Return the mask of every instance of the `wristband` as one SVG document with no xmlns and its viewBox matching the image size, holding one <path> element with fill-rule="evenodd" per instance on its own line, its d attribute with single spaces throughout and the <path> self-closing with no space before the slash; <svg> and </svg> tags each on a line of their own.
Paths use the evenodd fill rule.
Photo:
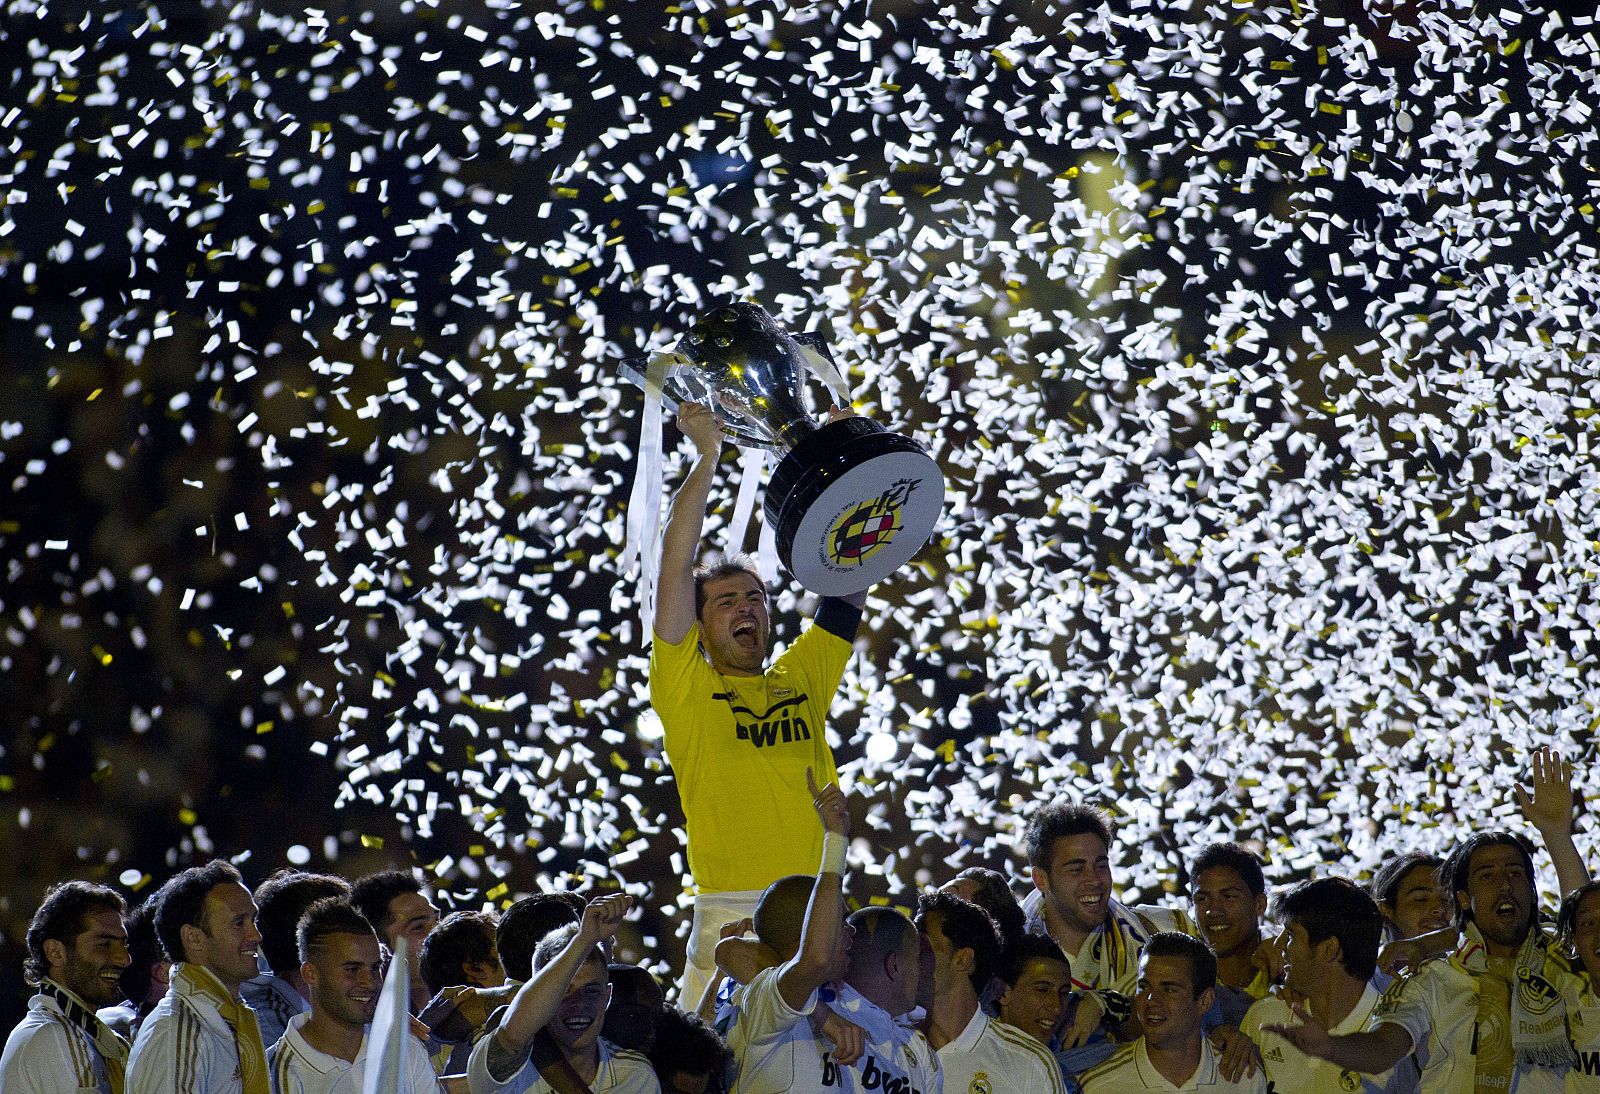
<svg viewBox="0 0 1600 1094">
<path fill-rule="evenodd" d="M 825 831 L 824 835 L 821 873 L 832 873 L 842 876 L 845 871 L 848 842 L 846 837 L 837 833 Z"/>
</svg>

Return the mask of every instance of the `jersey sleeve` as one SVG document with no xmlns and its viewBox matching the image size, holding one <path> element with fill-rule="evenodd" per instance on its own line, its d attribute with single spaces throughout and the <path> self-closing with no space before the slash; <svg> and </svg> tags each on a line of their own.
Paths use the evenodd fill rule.
<svg viewBox="0 0 1600 1094">
<path fill-rule="evenodd" d="M 754 977 L 741 995 L 737 1024 L 745 1026 L 742 1033 L 747 1043 L 756 1044 L 770 1039 L 783 1032 L 797 1022 L 806 1020 L 815 1008 L 818 994 L 814 991 L 798 1011 L 788 1005 L 779 988 L 779 977 L 787 964 L 763 970 Z"/>
<path fill-rule="evenodd" d="M 69 1034 L 54 1022 L 25 1031 L 25 1041 L 8 1043 L 0 1068 L 0 1089 L 9 1094 L 49 1094 L 68 1089 L 97 1090 L 96 1075 L 86 1047 L 72 1044 Z"/>
<path fill-rule="evenodd" d="M 441 1088 L 426 1046 L 414 1036 L 406 1038 L 405 1073 L 405 1085 L 400 1094 L 437 1094 Z"/>
<path fill-rule="evenodd" d="M 805 683 L 806 690 L 811 693 L 822 710 L 827 710 L 838 687 L 853 650 L 852 643 L 813 621 L 784 653 L 778 663 L 786 670 L 797 674 Z"/>
<path fill-rule="evenodd" d="M 1367 1022 L 1367 1031 L 1375 1030 L 1382 1024 L 1398 1025 L 1410 1035 L 1412 1052 L 1426 1043 L 1433 1027 L 1431 978 L 1426 966 L 1416 973 L 1398 978 L 1387 989 Z"/>
<path fill-rule="evenodd" d="M 211 1077 L 206 1066 L 209 1054 L 203 1050 L 204 1036 L 199 1020 L 186 1010 L 180 1009 L 158 1022 L 150 1023 L 143 1029 L 126 1078 L 125 1094 L 180 1094 L 205 1088 Z"/>
<path fill-rule="evenodd" d="M 488 1066 L 488 1054 L 495 1037 L 486 1035 L 475 1044 L 468 1063 L 468 1089 L 475 1094 L 523 1094 L 537 1082 L 538 1073 L 530 1058 L 525 1055 L 520 1068 L 505 1080 L 496 1079 L 491 1073 Z"/>
</svg>

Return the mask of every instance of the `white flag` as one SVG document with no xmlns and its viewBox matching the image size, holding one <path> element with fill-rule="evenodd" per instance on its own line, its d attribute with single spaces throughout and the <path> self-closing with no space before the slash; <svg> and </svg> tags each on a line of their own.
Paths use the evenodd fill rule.
<svg viewBox="0 0 1600 1094">
<path fill-rule="evenodd" d="M 405 1074 L 405 1039 L 411 1036 L 409 1008 L 409 973 L 407 957 L 407 939 L 401 937 L 396 940 L 396 948 L 388 968 L 375 1017 L 368 1034 L 365 1072 L 363 1079 L 362 1094 L 392 1094 L 401 1090 Z"/>
</svg>

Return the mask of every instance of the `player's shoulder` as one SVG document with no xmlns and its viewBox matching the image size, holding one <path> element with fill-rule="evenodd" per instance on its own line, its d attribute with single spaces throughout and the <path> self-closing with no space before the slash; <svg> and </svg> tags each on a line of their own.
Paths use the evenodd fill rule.
<svg viewBox="0 0 1600 1094">
<path fill-rule="evenodd" d="M 1038 1040 L 1019 1029 L 1004 1022 L 992 1019 L 988 1024 L 986 1035 L 1008 1057 L 1035 1061 L 1050 1069 L 1056 1069 L 1058 1065 L 1052 1053 Z"/>
<path fill-rule="evenodd" d="M 616 1072 L 617 1084 L 623 1091 L 659 1091 L 659 1081 L 649 1058 L 637 1050 L 612 1047 L 612 1064 Z"/>
<path fill-rule="evenodd" d="M 1267 1024 L 1291 1020 L 1293 1016 L 1293 1012 L 1287 1000 L 1275 990 L 1250 1004 L 1239 1027 L 1247 1032 Z"/>
<path fill-rule="evenodd" d="M 1077 1080 L 1083 1094 L 1095 1094 L 1100 1091 L 1111 1091 L 1116 1076 L 1133 1065 L 1136 1042 L 1131 1042 L 1122 1046 L 1104 1060 L 1080 1073 Z"/>
</svg>

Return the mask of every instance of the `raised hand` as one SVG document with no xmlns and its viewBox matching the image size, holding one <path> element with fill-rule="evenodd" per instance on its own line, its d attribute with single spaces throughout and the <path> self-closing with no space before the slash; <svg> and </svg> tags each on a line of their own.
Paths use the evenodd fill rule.
<svg viewBox="0 0 1600 1094">
<path fill-rule="evenodd" d="M 715 458 L 720 451 L 723 436 L 715 410 L 707 405 L 689 402 L 679 404 L 676 420 L 680 431 L 691 440 L 698 452 L 707 457 Z"/>
<path fill-rule="evenodd" d="M 826 832 L 848 837 L 850 826 L 848 805 L 844 794 L 837 784 L 831 782 L 819 788 L 812 769 L 808 766 L 806 774 L 808 789 Z"/>
<path fill-rule="evenodd" d="M 606 941 L 614 937 L 621 925 L 627 912 L 632 906 L 632 897 L 624 893 L 618 893 L 601 897 L 589 902 L 584 911 L 581 921 L 580 933 L 590 944 Z"/>
<path fill-rule="evenodd" d="M 1292 1013 L 1302 1022 L 1297 1026 L 1288 1026 L 1280 1024 L 1267 1024 L 1262 1027 L 1263 1031 L 1281 1036 L 1305 1054 L 1321 1059 L 1329 1059 L 1332 1051 L 1332 1043 L 1327 1027 L 1316 1019 L 1302 1003 L 1290 1002 Z"/>
<path fill-rule="evenodd" d="M 1574 798 L 1572 787 L 1573 765 L 1546 745 L 1534 751 L 1526 787 L 1514 786 L 1514 795 L 1524 818 L 1542 833 L 1548 831 L 1570 831 L 1573 816 Z"/>
</svg>

